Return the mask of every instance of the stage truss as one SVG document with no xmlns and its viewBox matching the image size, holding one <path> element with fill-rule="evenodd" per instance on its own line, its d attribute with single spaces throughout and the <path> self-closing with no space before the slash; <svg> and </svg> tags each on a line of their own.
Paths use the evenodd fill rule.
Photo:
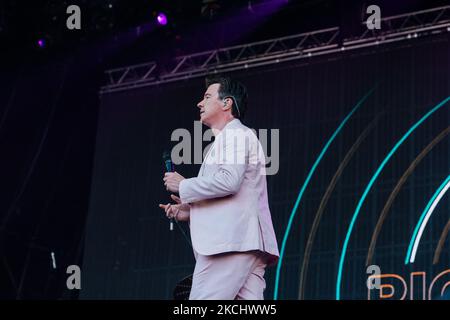
<svg viewBox="0 0 450 320">
<path fill-rule="evenodd" d="M 450 32 L 450 6 L 436 8 L 383 18 L 380 20 L 381 28 L 371 30 L 364 25 L 361 34 L 353 37 L 342 39 L 339 28 L 335 27 L 273 39 L 186 55 L 176 57 L 172 62 L 162 67 L 156 62 L 151 62 L 112 69 L 105 71 L 109 83 L 101 88 L 100 93 L 107 93 L 166 83 L 204 76 L 210 74 L 227 72 L 301 59 L 306 59 L 316 56 L 374 46 L 379 46 L 384 44 L 437 34 L 446 32 Z"/>
</svg>

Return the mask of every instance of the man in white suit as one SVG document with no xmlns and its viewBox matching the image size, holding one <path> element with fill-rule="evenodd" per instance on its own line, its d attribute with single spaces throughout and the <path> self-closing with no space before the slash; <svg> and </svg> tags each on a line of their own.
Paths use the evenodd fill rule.
<svg viewBox="0 0 450 320">
<path fill-rule="evenodd" d="M 186 179 L 177 173 L 166 173 L 163 180 L 167 190 L 178 193 L 180 197 L 170 195 L 176 204 L 159 205 L 165 210 L 167 217 L 190 222 L 191 237 L 196 261 L 190 296 L 190 300 L 203 299 L 245 299 L 260 300 L 264 299 L 263 293 L 266 286 L 264 276 L 266 266 L 276 263 L 279 254 L 268 202 L 264 153 L 256 135 L 240 121 L 246 111 L 247 95 L 246 89 L 241 83 L 223 77 L 205 81 L 207 88 L 202 101 L 198 103 L 201 122 L 211 128 L 216 138 L 204 160 L 197 177 Z"/>
</svg>

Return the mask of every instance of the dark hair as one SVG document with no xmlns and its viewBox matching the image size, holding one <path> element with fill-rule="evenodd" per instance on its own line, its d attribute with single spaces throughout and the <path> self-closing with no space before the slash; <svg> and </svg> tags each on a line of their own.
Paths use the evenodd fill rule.
<svg viewBox="0 0 450 320">
<path fill-rule="evenodd" d="M 206 78 L 205 84 L 207 89 L 211 84 L 220 84 L 218 91 L 219 99 L 231 98 L 233 100 L 232 115 L 236 118 L 243 118 L 246 112 L 247 108 L 247 102 L 248 96 L 246 87 L 241 83 L 228 77 L 216 76 L 217 77 Z"/>
</svg>

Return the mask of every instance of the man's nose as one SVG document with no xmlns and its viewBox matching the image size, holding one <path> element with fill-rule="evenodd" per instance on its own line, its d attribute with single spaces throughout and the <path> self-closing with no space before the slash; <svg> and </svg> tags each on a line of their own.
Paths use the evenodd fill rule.
<svg viewBox="0 0 450 320">
<path fill-rule="evenodd" d="M 203 106 L 203 101 L 204 100 L 200 101 L 197 105 L 198 108 L 202 108 Z"/>
</svg>

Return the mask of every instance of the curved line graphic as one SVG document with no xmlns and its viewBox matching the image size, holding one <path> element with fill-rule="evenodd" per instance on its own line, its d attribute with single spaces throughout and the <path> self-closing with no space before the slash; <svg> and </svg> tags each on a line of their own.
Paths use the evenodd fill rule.
<svg viewBox="0 0 450 320">
<path fill-rule="evenodd" d="M 444 274 L 450 273 L 450 269 L 447 269 L 438 274 L 433 280 L 430 284 L 429 286 L 428 293 L 428 300 L 432 300 L 432 298 L 431 293 L 432 295 L 432 290 L 436 281 L 441 278 Z M 441 292 L 441 296 L 442 294 L 444 292 Z"/>
<path fill-rule="evenodd" d="M 277 300 L 280 274 L 281 267 L 282 263 L 287 240 L 295 216 L 299 205 L 303 196 L 305 190 L 310 181 L 312 176 L 321 160 L 331 144 L 337 135 L 341 130 L 348 120 L 374 90 L 373 88 L 366 93 L 356 105 L 349 113 L 340 124 L 321 151 L 309 172 L 307 177 L 301 188 L 296 201 L 293 209 L 292 209 L 288 223 L 283 239 L 276 271 L 274 291 L 274 300 Z"/>
<path fill-rule="evenodd" d="M 433 265 L 438 264 L 439 262 L 441 252 L 444 245 L 445 241 L 450 229 L 450 220 L 449 220 L 446 225 L 441 235 L 437 246 L 435 252 L 433 261 Z"/>
<path fill-rule="evenodd" d="M 381 274 L 377 275 L 371 275 L 369 276 L 367 281 L 370 281 L 370 279 L 375 278 L 375 279 L 378 278 L 382 279 L 383 278 L 395 278 L 401 281 L 403 285 L 404 289 L 404 291 L 402 297 L 401 296 L 400 300 L 404 300 L 406 298 L 407 292 L 407 285 L 404 279 L 400 276 L 396 274 Z M 371 290 L 368 290 L 368 300 L 371 300 L 370 297 Z"/>
<path fill-rule="evenodd" d="M 443 296 L 445 291 L 447 288 L 448 287 L 450 286 L 450 280 L 448 283 L 447 281 L 441 290 L 441 296 Z"/>
<path fill-rule="evenodd" d="M 336 284 L 336 300 L 340 300 L 340 289 L 341 285 L 342 277 L 343 266 L 345 261 L 345 257 L 350 237 L 356 220 L 358 216 L 362 206 L 368 194 L 374 183 L 383 169 L 387 163 L 405 140 L 409 137 L 414 130 L 419 126 L 431 115 L 437 110 L 441 108 L 447 102 L 450 100 L 450 97 L 448 97 L 442 101 L 434 107 L 418 121 L 411 127 L 395 145 L 388 154 L 385 158 L 372 177 L 359 201 L 352 218 L 350 224 L 344 243 L 339 263 L 337 279 Z"/>
<path fill-rule="evenodd" d="M 341 175 L 349 162 L 360 145 L 365 139 L 369 133 L 375 126 L 379 118 L 379 114 L 365 129 L 350 148 L 331 180 L 322 198 L 311 229 L 310 235 L 309 235 L 300 274 L 299 290 L 298 297 L 301 301 L 304 297 L 304 291 L 309 264 L 310 255 L 318 227 L 325 208 L 332 193 Z"/>
<path fill-rule="evenodd" d="M 445 194 L 450 187 L 450 174 L 439 187 L 433 195 L 429 201 L 422 214 L 418 223 L 417 224 L 412 237 L 410 243 L 405 260 L 405 264 L 414 263 L 417 252 L 418 246 L 420 242 L 424 230 L 431 216 L 438 204 Z"/>
<path fill-rule="evenodd" d="M 447 127 L 426 146 L 414 160 L 413 160 L 408 168 L 401 177 L 391 193 L 388 198 L 384 207 L 383 208 L 374 230 L 369 248 L 366 262 L 366 266 L 371 265 L 377 240 L 378 237 L 384 222 L 393 203 L 397 195 L 409 177 L 413 172 L 417 166 L 421 161 L 432 149 L 439 142 L 450 133 L 450 127 Z"/>
</svg>

